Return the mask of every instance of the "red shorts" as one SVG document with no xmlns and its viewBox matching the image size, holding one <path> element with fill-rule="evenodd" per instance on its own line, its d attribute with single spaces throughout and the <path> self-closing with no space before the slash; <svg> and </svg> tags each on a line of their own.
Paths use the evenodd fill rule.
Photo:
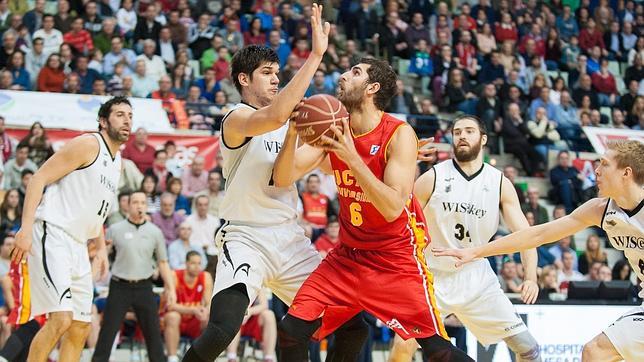
<svg viewBox="0 0 644 362">
<path fill-rule="evenodd" d="M 333 249 L 300 288 L 290 308 L 288 313 L 298 318 L 309 321 L 315 320 L 322 316 L 322 325 L 314 337 L 319 340 L 325 337 L 354 316 L 364 310 L 381 320 L 404 339 L 429 337 L 438 334 L 447 338 L 433 295 L 433 278 L 426 265 L 423 250 L 426 244 L 411 244 L 396 250 L 367 250 L 353 249 L 343 245 Z"/>
<path fill-rule="evenodd" d="M 201 322 L 195 317 L 190 317 L 192 318 L 181 319 L 180 328 L 180 335 L 185 336 L 195 339 L 201 335 L 202 330 L 201 326 Z"/>
<path fill-rule="evenodd" d="M 240 331 L 242 336 L 246 337 L 250 337 L 258 342 L 262 342 L 262 330 L 259 321 L 259 315 L 254 315 L 249 318 L 247 322 L 243 324 Z"/>
</svg>

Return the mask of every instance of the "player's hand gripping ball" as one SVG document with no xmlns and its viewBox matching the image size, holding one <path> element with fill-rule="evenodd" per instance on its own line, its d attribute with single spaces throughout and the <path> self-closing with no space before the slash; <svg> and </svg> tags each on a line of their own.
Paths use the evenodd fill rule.
<svg viewBox="0 0 644 362">
<path fill-rule="evenodd" d="M 348 119 L 349 115 L 343 104 L 336 98 L 330 95 L 322 94 L 316 95 L 306 99 L 295 109 L 296 115 L 293 119 L 296 125 L 296 129 L 301 140 L 313 146 L 317 145 L 323 135 L 333 138 L 335 138 L 334 133 L 329 129 L 332 124 L 342 129 L 342 119 Z"/>
</svg>

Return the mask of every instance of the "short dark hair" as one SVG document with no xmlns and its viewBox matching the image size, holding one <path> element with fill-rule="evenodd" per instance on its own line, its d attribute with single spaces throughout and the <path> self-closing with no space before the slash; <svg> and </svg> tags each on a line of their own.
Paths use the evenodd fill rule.
<svg viewBox="0 0 644 362">
<path fill-rule="evenodd" d="M 30 147 L 28 143 L 19 143 L 16 148 L 18 150 L 25 148 L 30 149 Z"/>
<path fill-rule="evenodd" d="M 167 155 L 167 151 L 164 149 L 158 149 L 160 150 L 156 150 L 154 155 L 155 159 L 160 153 L 166 153 Z"/>
<path fill-rule="evenodd" d="M 462 114 L 453 119 L 453 120 L 450 127 L 451 131 L 452 135 L 453 134 L 454 126 L 455 126 L 457 122 L 467 119 L 472 120 L 476 122 L 478 127 L 481 134 L 482 135 L 487 135 L 487 128 L 484 122 L 478 117 L 474 115 L 466 114 Z"/>
<path fill-rule="evenodd" d="M 119 193 L 117 198 L 119 201 L 124 197 L 129 197 L 131 193 L 127 191 L 124 191 Z"/>
<path fill-rule="evenodd" d="M 187 262 L 189 261 L 191 257 L 195 256 L 199 256 L 201 259 L 201 254 L 194 250 L 190 250 L 192 251 L 187 252 L 185 261 Z"/>
<path fill-rule="evenodd" d="M 380 90 L 374 95 L 374 104 L 379 110 L 383 110 L 387 107 L 397 91 L 397 87 L 396 82 L 398 78 L 397 75 L 391 66 L 387 61 L 373 58 L 362 58 L 359 63 L 371 65 L 367 70 L 368 79 L 368 83 L 380 83 Z"/>
<path fill-rule="evenodd" d="M 98 112 L 98 120 L 102 119 L 100 118 L 108 119 L 112 111 L 112 107 L 119 104 L 126 104 L 131 107 L 133 107 L 127 97 L 123 96 L 115 96 L 102 104 Z M 99 131 L 101 130 L 100 123 L 99 124 Z"/>
<path fill-rule="evenodd" d="M 275 63 L 279 64 L 279 58 L 276 52 L 269 47 L 256 45 L 249 45 L 236 52 L 233 57 L 231 63 L 231 75 L 236 89 L 241 95 L 242 87 L 239 81 L 239 75 L 243 73 L 248 75 L 252 81 L 252 73 L 264 63 Z"/>
<path fill-rule="evenodd" d="M 311 174 L 307 177 L 306 181 L 307 183 L 313 178 L 317 178 L 318 180 L 320 179 L 319 175 L 315 174 Z"/>
<path fill-rule="evenodd" d="M 28 168 L 26 168 L 21 171 L 21 179 L 25 177 L 27 175 L 33 175 L 34 173 L 35 172 Z"/>
<path fill-rule="evenodd" d="M 42 17 L 42 21 L 43 21 L 47 18 L 52 18 L 53 21 L 55 17 L 53 16 L 55 15 L 49 14 L 44 14 Z"/>
</svg>

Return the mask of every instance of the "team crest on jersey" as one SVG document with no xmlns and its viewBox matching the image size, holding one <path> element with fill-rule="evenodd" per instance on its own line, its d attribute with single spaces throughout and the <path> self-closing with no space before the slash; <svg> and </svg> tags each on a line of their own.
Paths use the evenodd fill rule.
<svg viewBox="0 0 644 362">
<path fill-rule="evenodd" d="M 380 145 L 372 145 L 370 151 L 370 155 L 375 155 L 378 151 L 380 149 Z"/>
<path fill-rule="evenodd" d="M 447 184 L 445 188 L 445 192 L 448 193 L 451 191 L 452 187 L 452 185 L 451 184 Z"/>
</svg>

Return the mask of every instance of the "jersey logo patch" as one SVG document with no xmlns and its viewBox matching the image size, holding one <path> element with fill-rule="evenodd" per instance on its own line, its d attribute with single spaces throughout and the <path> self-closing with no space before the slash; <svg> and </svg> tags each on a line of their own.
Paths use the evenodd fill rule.
<svg viewBox="0 0 644 362">
<path fill-rule="evenodd" d="M 609 226 L 613 227 L 616 226 L 616 222 L 613 220 L 607 220 L 606 222 Z"/>
<path fill-rule="evenodd" d="M 372 145 L 370 151 L 370 155 L 375 155 L 378 151 L 380 149 L 380 145 Z"/>
<path fill-rule="evenodd" d="M 386 322 L 386 325 L 391 329 L 398 329 L 402 330 L 405 334 L 409 335 L 409 333 L 396 318 L 394 318 L 389 321 Z"/>
<path fill-rule="evenodd" d="M 241 270 L 242 271 L 246 273 L 247 277 L 249 276 L 249 270 L 251 266 L 247 263 L 243 263 L 236 268 L 234 272 L 233 277 L 234 278 L 236 277 L 236 273 Z"/>
</svg>

